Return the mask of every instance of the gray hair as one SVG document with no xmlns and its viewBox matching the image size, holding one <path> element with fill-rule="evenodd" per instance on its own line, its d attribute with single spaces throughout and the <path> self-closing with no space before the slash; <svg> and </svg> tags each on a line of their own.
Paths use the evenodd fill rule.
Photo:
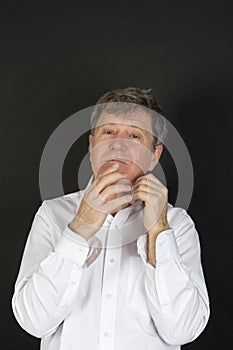
<svg viewBox="0 0 233 350">
<path fill-rule="evenodd" d="M 95 105 L 90 119 L 91 129 L 91 133 L 93 134 L 99 118 L 103 111 L 111 113 L 124 113 L 126 116 L 131 113 L 137 109 L 142 109 L 150 115 L 151 115 L 151 120 L 153 136 L 153 145 L 154 149 L 157 144 L 163 144 L 167 133 L 167 124 L 162 108 L 158 104 L 154 97 L 151 93 L 151 89 L 144 89 L 132 87 L 127 88 L 119 89 L 109 91 L 100 97 Z"/>
</svg>

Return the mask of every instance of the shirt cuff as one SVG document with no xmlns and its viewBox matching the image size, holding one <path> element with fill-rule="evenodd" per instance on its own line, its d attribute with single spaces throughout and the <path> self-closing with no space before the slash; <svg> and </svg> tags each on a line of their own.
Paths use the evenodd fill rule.
<svg viewBox="0 0 233 350">
<path fill-rule="evenodd" d="M 169 259 L 173 259 L 175 260 L 180 259 L 180 258 L 176 241 L 174 234 L 174 231 L 171 229 L 169 229 L 164 231 L 159 234 L 156 240 L 156 262 L 162 262 Z M 148 261 L 147 252 L 147 234 L 140 236 L 137 241 L 137 246 L 138 254 L 139 254 L 146 265 L 150 265 Z"/>
<path fill-rule="evenodd" d="M 67 258 L 73 261 L 77 264 L 82 267 L 84 264 L 86 260 L 89 250 L 89 245 L 87 241 L 82 237 L 74 232 L 66 226 L 64 230 L 60 239 L 56 245 L 54 251 L 62 256 Z"/>
<path fill-rule="evenodd" d="M 172 229 L 168 229 L 168 230 L 161 232 L 158 236 L 156 240 L 156 260 L 157 262 L 161 262 L 167 260 L 172 259 L 176 260 L 180 258 L 179 253 L 175 237 L 174 232 Z"/>
</svg>

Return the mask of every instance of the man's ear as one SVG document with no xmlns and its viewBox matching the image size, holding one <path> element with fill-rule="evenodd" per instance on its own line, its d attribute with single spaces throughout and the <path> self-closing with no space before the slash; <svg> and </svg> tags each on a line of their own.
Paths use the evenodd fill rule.
<svg viewBox="0 0 233 350">
<path fill-rule="evenodd" d="M 159 145 L 156 145 L 155 149 L 152 153 L 151 158 L 151 162 L 148 170 L 151 171 L 152 171 L 159 161 L 161 155 L 163 150 L 163 145 L 161 144 L 157 144 Z"/>
<path fill-rule="evenodd" d="M 90 134 L 89 137 L 89 151 L 92 147 L 92 145 L 93 135 Z"/>
</svg>

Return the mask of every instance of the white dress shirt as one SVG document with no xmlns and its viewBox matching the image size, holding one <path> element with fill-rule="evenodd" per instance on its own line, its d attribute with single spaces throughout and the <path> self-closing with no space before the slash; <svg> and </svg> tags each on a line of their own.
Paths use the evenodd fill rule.
<svg viewBox="0 0 233 350">
<path fill-rule="evenodd" d="M 101 230 L 88 241 L 72 231 L 68 227 L 79 207 L 84 191 L 80 191 L 50 200 L 44 201 L 35 216 L 25 249 L 12 301 L 13 311 L 18 323 L 29 333 L 41 339 L 41 350 L 48 350 L 177 350 L 182 345 L 195 339 L 205 327 L 209 317 L 209 302 L 201 265 L 199 239 L 193 222 L 189 215 L 182 208 L 173 208 L 169 203 L 167 216 L 170 229 L 159 234 L 156 243 L 156 269 L 147 260 L 147 235 L 144 228 L 142 206 L 140 201 L 120 211 L 114 216 L 108 215 Z"/>
</svg>

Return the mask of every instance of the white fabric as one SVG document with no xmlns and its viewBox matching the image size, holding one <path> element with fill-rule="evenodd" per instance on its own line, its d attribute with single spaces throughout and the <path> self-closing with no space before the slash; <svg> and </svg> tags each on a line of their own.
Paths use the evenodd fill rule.
<svg viewBox="0 0 233 350">
<path fill-rule="evenodd" d="M 204 329 L 209 317 L 209 303 L 200 260 L 200 249 L 198 236 L 193 222 L 184 209 L 168 206 L 168 221 L 170 229 L 161 233 L 157 238 L 156 247 L 157 264 L 155 268 L 147 262 L 147 236 L 144 229 L 141 202 L 120 211 L 114 217 L 108 215 L 101 230 L 88 242 L 80 236 L 69 229 L 67 225 L 71 222 L 82 199 L 83 191 L 44 201 L 35 216 L 25 249 L 19 274 L 16 283 L 12 304 L 15 316 L 20 325 L 29 333 L 42 339 L 41 350 L 151 350 L 180 349 L 180 345 L 194 340 Z"/>
</svg>

